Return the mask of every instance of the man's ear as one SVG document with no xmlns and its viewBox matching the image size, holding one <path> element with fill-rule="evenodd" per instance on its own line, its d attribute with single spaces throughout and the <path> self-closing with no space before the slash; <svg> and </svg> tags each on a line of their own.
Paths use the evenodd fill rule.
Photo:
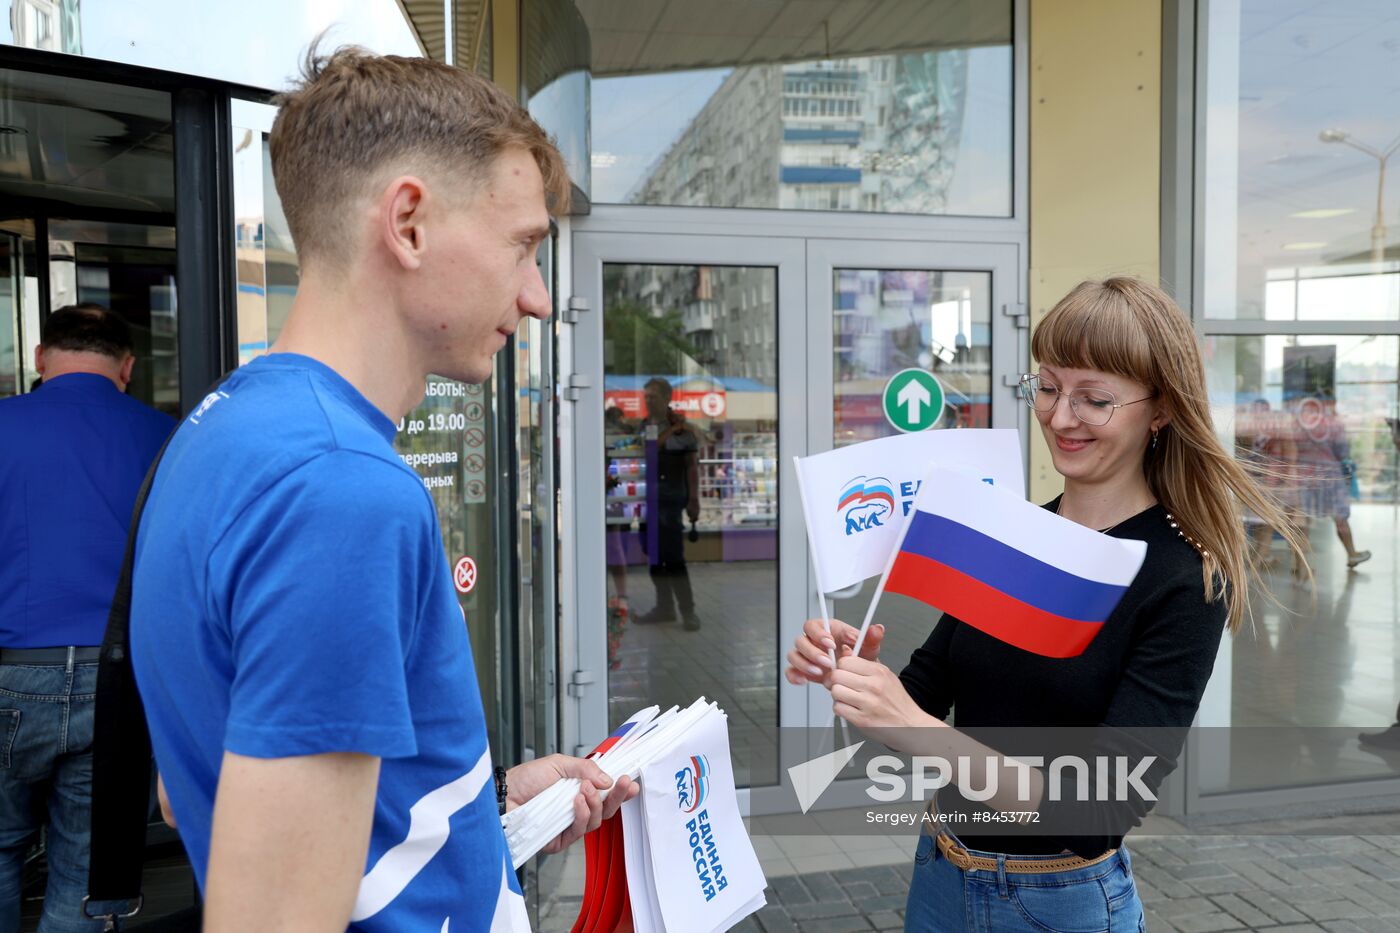
<svg viewBox="0 0 1400 933">
<path fill-rule="evenodd" d="M 34 366 L 36 373 L 43 377 L 45 371 L 44 348 L 42 344 L 36 344 L 34 351 Z"/>
<path fill-rule="evenodd" d="M 427 191 L 424 182 L 416 176 L 400 176 L 389 183 L 381 195 L 378 218 L 382 241 L 389 254 L 406 270 L 415 270 L 420 267 L 427 248 L 427 232 L 423 222 Z"/>
<path fill-rule="evenodd" d="M 130 383 L 136 359 L 134 355 L 128 354 L 121 364 L 119 378 L 124 389 Z"/>
</svg>

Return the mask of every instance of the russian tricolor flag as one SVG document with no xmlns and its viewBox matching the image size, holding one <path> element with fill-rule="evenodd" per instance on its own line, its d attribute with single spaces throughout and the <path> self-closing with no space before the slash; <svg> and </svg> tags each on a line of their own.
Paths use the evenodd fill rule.
<svg viewBox="0 0 1400 933">
<path fill-rule="evenodd" d="M 885 589 L 928 603 L 989 635 L 1033 653 L 1055 658 L 1076 657 L 1090 644 L 1135 577 L 1146 555 L 1146 542 L 1112 538 L 957 472 L 935 468 L 922 483 L 900 546 L 885 581 Z"/>
</svg>

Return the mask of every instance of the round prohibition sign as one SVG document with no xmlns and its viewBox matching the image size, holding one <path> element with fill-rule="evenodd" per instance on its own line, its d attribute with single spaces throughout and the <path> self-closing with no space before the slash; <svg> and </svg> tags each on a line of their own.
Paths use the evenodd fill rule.
<svg viewBox="0 0 1400 933">
<path fill-rule="evenodd" d="M 467 447 L 475 448 L 484 446 L 485 438 L 484 432 L 479 428 L 472 427 L 467 429 L 464 435 L 464 442 Z"/>
<path fill-rule="evenodd" d="M 478 572 L 476 563 L 472 558 L 464 556 L 456 563 L 453 574 L 455 587 L 461 594 L 469 594 L 475 587 L 477 580 Z"/>
</svg>

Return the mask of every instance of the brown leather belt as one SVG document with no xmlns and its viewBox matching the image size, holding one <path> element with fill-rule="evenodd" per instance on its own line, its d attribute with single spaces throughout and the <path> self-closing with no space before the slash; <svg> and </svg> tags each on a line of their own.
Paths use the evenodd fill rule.
<svg viewBox="0 0 1400 933">
<path fill-rule="evenodd" d="M 1052 873 L 1089 867 L 1106 861 L 1116 853 L 1116 847 L 1090 860 L 1074 854 L 1048 859 L 1033 859 L 1006 857 L 1002 864 L 1006 873 L 1023 874 Z M 998 872 L 998 859 L 981 856 L 973 856 L 945 831 L 940 830 L 934 838 L 939 850 L 953 865 L 964 871 L 974 870 L 993 872 Z"/>
</svg>

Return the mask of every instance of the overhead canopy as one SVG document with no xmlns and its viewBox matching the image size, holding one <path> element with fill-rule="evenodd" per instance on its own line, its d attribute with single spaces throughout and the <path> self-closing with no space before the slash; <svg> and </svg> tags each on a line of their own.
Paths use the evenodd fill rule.
<svg viewBox="0 0 1400 933">
<path fill-rule="evenodd" d="M 1010 43 L 1012 34 L 1012 3 L 993 0 L 708 0 L 575 0 L 588 29 L 592 48 L 591 72 L 597 77 L 845 57 L 927 49 L 970 47 Z"/>
<path fill-rule="evenodd" d="M 489 70 L 490 38 L 486 33 L 489 17 L 489 0 L 450 0 L 454 12 L 453 35 L 453 63 L 460 67 L 476 70 Z M 444 0 L 398 0 L 409 21 L 426 56 L 437 61 L 445 61 Z"/>
<path fill-rule="evenodd" d="M 34 216 L 34 200 L 51 205 L 50 210 L 82 208 L 134 211 L 158 217 L 173 216 L 175 205 L 172 120 L 169 94 L 164 92 L 0 68 L 0 219 Z"/>
</svg>

